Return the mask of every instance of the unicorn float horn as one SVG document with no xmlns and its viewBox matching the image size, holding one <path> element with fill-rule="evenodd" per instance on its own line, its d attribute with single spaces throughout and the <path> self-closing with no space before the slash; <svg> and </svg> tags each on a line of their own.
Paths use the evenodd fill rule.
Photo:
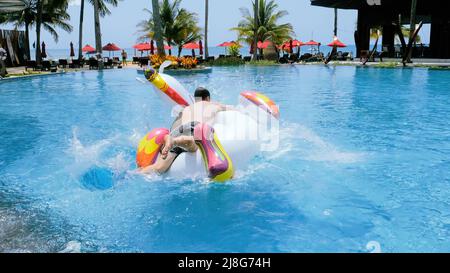
<svg viewBox="0 0 450 273">
<path fill-rule="evenodd" d="M 168 96 L 171 100 L 177 104 L 185 107 L 189 105 L 188 101 L 176 90 L 170 85 L 168 83 L 163 77 L 162 75 L 152 68 L 149 68 L 144 71 L 144 74 L 147 80 L 154 85 L 156 89 L 160 91 L 164 94 Z"/>
</svg>

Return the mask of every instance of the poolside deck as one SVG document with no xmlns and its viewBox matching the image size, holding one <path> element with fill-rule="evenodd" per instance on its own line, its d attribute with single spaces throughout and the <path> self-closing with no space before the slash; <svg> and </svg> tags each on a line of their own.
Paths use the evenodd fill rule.
<svg viewBox="0 0 450 273">
<path fill-rule="evenodd" d="M 8 77 L 3 80 L 12 79 L 26 77 L 42 76 L 56 74 L 73 72 L 86 71 L 91 71 L 88 66 L 81 68 L 58 68 L 58 72 L 40 71 L 33 71 L 32 69 L 26 70 L 24 65 L 19 67 L 8 67 L 7 70 L 9 77 Z M 139 66 L 130 62 L 127 66 L 122 67 L 121 69 L 135 69 L 139 68 Z"/>
<path fill-rule="evenodd" d="M 86 71 L 91 71 L 88 67 L 80 68 L 59 68 L 58 72 L 38 71 L 26 70 L 24 66 L 19 67 L 8 67 L 7 70 L 10 77 L 5 78 L 4 80 L 11 79 L 26 77 L 42 76 L 55 74 L 75 72 Z M 450 59 L 425 59 L 415 58 L 417 59 L 412 59 L 413 63 L 406 65 L 409 67 L 427 67 L 450 68 Z M 366 66 L 372 66 L 381 67 L 385 66 L 394 67 L 402 67 L 402 60 L 398 58 L 383 58 L 383 63 L 377 59 L 373 62 L 366 63 Z M 356 59 L 352 61 L 334 61 L 330 62 L 330 65 L 347 65 L 360 66 L 363 64 L 358 60 L 360 59 Z M 133 69 L 138 70 L 140 67 L 136 64 L 132 64 L 131 61 L 128 65 L 123 67 L 122 69 Z M 323 65 L 323 62 L 314 62 L 312 63 L 295 63 L 298 65 Z M 206 71 L 210 73 L 210 70 Z"/>
</svg>

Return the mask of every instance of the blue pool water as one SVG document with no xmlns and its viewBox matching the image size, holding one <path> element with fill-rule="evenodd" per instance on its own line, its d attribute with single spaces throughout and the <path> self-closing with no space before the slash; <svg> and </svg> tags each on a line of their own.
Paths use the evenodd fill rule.
<svg viewBox="0 0 450 273">
<path fill-rule="evenodd" d="M 249 169 L 240 173 L 234 181 L 224 184 L 211 184 L 204 180 L 179 180 L 155 176 L 145 177 L 133 174 L 135 150 L 138 141 L 151 128 L 168 126 L 171 120 L 168 110 L 163 108 L 149 86 L 136 81 L 137 73 L 132 70 L 77 73 L 4 82 L 0 83 L 0 251 L 24 252 L 28 251 L 171 252 L 437 252 L 450 252 L 450 73 L 446 71 L 419 69 L 380 69 L 374 68 L 307 66 L 215 68 L 211 74 L 183 75 L 177 78 L 191 90 L 200 84 L 209 87 L 215 99 L 234 105 L 240 91 L 248 89 L 261 90 L 279 103 L 282 115 L 280 138 L 282 143 L 278 151 L 261 155 L 253 160 Z"/>
</svg>

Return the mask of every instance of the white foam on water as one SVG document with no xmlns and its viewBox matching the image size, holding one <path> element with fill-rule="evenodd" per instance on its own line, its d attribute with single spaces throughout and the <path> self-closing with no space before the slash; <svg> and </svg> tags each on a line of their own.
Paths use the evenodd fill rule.
<svg viewBox="0 0 450 273">
<path fill-rule="evenodd" d="M 105 162 L 107 167 L 114 172 L 115 175 L 121 174 L 127 172 L 130 168 L 130 163 L 126 158 L 125 154 L 121 152 L 120 152 L 114 157 L 109 159 Z"/>
<path fill-rule="evenodd" d="M 59 253 L 81 253 L 81 243 L 77 241 L 72 241 L 68 242 L 63 250 L 59 251 Z"/>
<path fill-rule="evenodd" d="M 93 163 L 97 162 L 100 155 L 104 150 L 107 146 L 111 145 L 111 140 L 107 139 L 101 140 L 91 145 L 83 145 L 78 137 L 78 128 L 74 127 L 72 131 L 72 138 L 70 141 L 70 146 L 67 152 L 74 157 L 75 161 L 79 163 Z"/>
<path fill-rule="evenodd" d="M 95 166 L 108 168 L 117 177 L 127 172 L 131 167 L 131 163 L 123 152 L 119 152 L 115 155 L 106 158 L 102 158 L 103 153 L 109 148 L 120 145 L 121 139 L 125 138 L 117 135 L 107 139 L 99 140 L 90 145 L 83 144 L 78 137 L 78 128 L 74 126 L 72 137 L 69 141 L 69 147 L 66 152 L 74 161 L 66 167 L 67 171 L 75 178 L 77 178 L 85 173 L 86 171 Z"/>
<path fill-rule="evenodd" d="M 333 144 L 326 141 L 308 127 L 298 124 L 293 124 L 285 123 L 281 126 L 280 133 L 280 149 L 274 153 L 270 154 L 267 158 L 274 159 L 287 155 L 286 154 L 295 152 L 302 159 L 310 161 L 328 162 L 345 163 L 356 163 L 364 160 L 366 154 L 363 152 L 349 152 L 341 150 Z"/>
<path fill-rule="evenodd" d="M 366 248 L 370 253 L 382 253 L 381 244 L 379 242 L 375 241 L 371 241 L 367 243 Z"/>
</svg>

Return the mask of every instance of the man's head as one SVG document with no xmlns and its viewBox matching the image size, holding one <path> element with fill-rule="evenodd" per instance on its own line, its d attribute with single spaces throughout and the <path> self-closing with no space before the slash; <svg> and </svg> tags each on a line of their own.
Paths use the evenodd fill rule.
<svg viewBox="0 0 450 273">
<path fill-rule="evenodd" d="M 210 92 L 206 89 L 202 87 L 200 87 L 196 89 L 194 96 L 196 101 L 210 101 Z"/>
</svg>

